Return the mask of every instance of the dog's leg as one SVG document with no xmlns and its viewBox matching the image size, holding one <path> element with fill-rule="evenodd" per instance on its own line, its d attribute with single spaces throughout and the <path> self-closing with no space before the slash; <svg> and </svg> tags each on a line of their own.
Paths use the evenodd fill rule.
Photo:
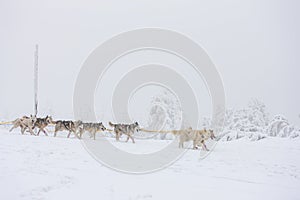
<svg viewBox="0 0 300 200">
<path fill-rule="evenodd" d="M 35 135 L 36 136 L 32 128 L 31 127 L 29 128 L 31 135 Z"/>
<path fill-rule="evenodd" d="M 183 148 L 183 142 L 180 140 L 179 144 L 179 148 Z"/>
<path fill-rule="evenodd" d="M 40 128 L 37 134 L 38 137 L 41 130 Z"/>
<path fill-rule="evenodd" d="M 79 137 L 81 140 L 83 133 L 83 129 L 80 129 L 79 132 Z"/>
<path fill-rule="evenodd" d="M 10 132 L 15 128 L 17 127 L 14 125 L 13 126 L 9 131 Z"/>
<path fill-rule="evenodd" d="M 196 140 L 193 140 L 193 148 L 194 150 L 198 149 L 197 144 L 198 144 Z"/>
<path fill-rule="evenodd" d="M 93 138 L 93 134 L 90 130 L 88 131 L 90 135 L 90 138 Z"/>
<path fill-rule="evenodd" d="M 67 138 L 69 138 L 71 134 L 71 130 L 69 130 L 69 134 L 68 132 Z"/>
<path fill-rule="evenodd" d="M 133 137 L 129 134 L 131 139 L 134 144 L 135 142 L 135 141 Z"/>
<path fill-rule="evenodd" d="M 184 139 L 182 137 L 184 136 L 180 136 L 179 139 L 179 148 L 184 148 Z"/>
<path fill-rule="evenodd" d="M 95 140 L 96 135 L 96 131 L 94 129 L 92 132 L 94 140 Z"/>
<path fill-rule="evenodd" d="M 73 132 L 76 138 L 79 138 L 78 132 L 75 130 L 77 129 L 73 130 Z"/>
<path fill-rule="evenodd" d="M 205 144 L 204 141 L 201 141 L 202 146 L 204 150 L 209 151 L 209 150 Z"/>
<path fill-rule="evenodd" d="M 79 138 L 77 134 L 76 130 L 74 126 L 70 126 L 70 130 L 72 134 L 73 132 L 75 136 L 77 138 Z"/>
<path fill-rule="evenodd" d="M 47 136 L 48 136 L 47 132 L 42 128 L 43 133 Z M 40 128 L 40 130 L 41 130 L 41 129 Z"/>
<path fill-rule="evenodd" d="M 55 129 L 54 133 L 54 137 L 56 137 L 57 133 L 57 129 Z"/>
<path fill-rule="evenodd" d="M 22 136 L 24 134 L 26 127 L 22 126 L 21 125 L 21 130 Z"/>
<path fill-rule="evenodd" d="M 119 141 L 119 138 L 120 136 L 118 131 L 116 134 L 116 140 Z"/>
<path fill-rule="evenodd" d="M 31 135 L 35 135 L 36 136 L 33 131 L 32 128 L 33 127 L 28 127 L 29 129 L 29 131 Z"/>
<path fill-rule="evenodd" d="M 130 136 L 129 135 L 128 133 L 127 137 L 126 142 L 128 142 Z"/>
<path fill-rule="evenodd" d="M 78 138 L 80 137 L 78 135 L 75 128 L 72 128 L 71 131 L 71 133 L 74 133 L 75 137 Z"/>
<path fill-rule="evenodd" d="M 178 147 L 181 148 L 181 140 L 179 138 L 179 143 Z"/>
<path fill-rule="evenodd" d="M 116 135 L 116 141 L 119 141 L 119 136 L 120 138 L 119 131 L 115 131 Z"/>
</svg>

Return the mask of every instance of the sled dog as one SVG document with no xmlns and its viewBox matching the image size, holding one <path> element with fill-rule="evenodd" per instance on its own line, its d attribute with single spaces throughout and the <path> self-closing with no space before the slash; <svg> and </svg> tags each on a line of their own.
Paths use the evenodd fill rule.
<svg viewBox="0 0 300 200">
<path fill-rule="evenodd" d="M 41 130 L 47 137 L 48 135 L 44 129 L 46 127 L 53 122 L 52 117 L 47 115 L 45 118 L 37 118 L 35 123 L 34 124 L 34 129 L 35 127 L 39 129 L 39 130 L 37 134 L 38 136 Z"/>
<path fill-rule="evenodd" d="M 119 139 L 123 133 L 124 134 L 127 135 L 127 139 L 126 142 L 128 142 L 129 138 L 131 139 L 134 144 L 135 142 L 133 136 L 132 136 L 136 130 L 138 132 L 140 129 L 138 122 L 137 122 L 130 124 L 114 124 L 110 122 L 109 121 L 109 125 L 114 128 L 114 131 L 116 135 L 116 140 L 119 141 Z"/>
<path fill-rule="evenodd" d="M 77 131 L 81 125 L 83 123 L 80 121 L 75 121 L 75 122 L 68 120 L 69 121 L 63 120 L 60 120 L 52 122 L 55 124 L 54 137 L 56 137 L 58 131 L 69 131 L 68 135 L 66 136 L 69 138 L 71 133 L 74 133 L 76 137 L 78 137 L 77 132 Z"/>
<path fill-rule="evenodd" d="M 193 149 L 198 149 L 197 145 L 201 144 L 203 149 L 207 151 L 209 151 L 205 144 L 205 141 L 210 138 L 213 139 L 215 138 L 215 136 L 213 132 L 213 130 L 205 130 L 207 129 L 199 130 L 195 130 L 189 129 L 189 130 L 185 132 L 179 136 L 179 148 L 183 148 L 183 146 L 184 142 L 191 141 L 192 139 L 193 143 Z"/>
<path fill-rule="evenodd" d="M 82 134 L 87 131 L 87 132 L 91 133 L 95 141 L 96 133 L 96 132 L 101 131 L 105 131 L 106 129 L 102 123 L 102 122 L 99 123 L 84 123 L 80 124 L 80 126 L 78 128 L 79 134 L 79 138 L 82 138 Z"/>
<path fill-rule="evenodd" d="M 29 131 L 31 135 L 35 135 L 33 131 L 35 122 L 36 122 L 36 117 L 32 115 L 29 116 L 31 117 L 25 116 L 24 116 L 13 121 L 13 127 L 9 130 L 10 132 L 14 129 L 20 127 L 21 129 L 21 133 L 24 134 L 25 130 L 28 129 L 29 129 Z"/>
</svg>

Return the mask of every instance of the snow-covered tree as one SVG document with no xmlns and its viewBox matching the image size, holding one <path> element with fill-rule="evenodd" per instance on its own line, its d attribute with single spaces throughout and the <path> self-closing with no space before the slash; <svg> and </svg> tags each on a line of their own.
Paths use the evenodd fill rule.
<svg viewBox="0 0 300 200">
<path fill-rule="evenodd" d="M 147 129 L 152 130 L 162 130 L 181 129 L 180 125 L 182 121 L 181 108 L 179 103 L 175 96 L 169 91 L 168 90 L 164 90 L 160 95 L 154 96 L 151 102 L 152 106 L 149 113 Z M 160 139 L 171 139 L 174 137 L 170 134 L 163 134 L 163 133 L 158 135 L 159 140 Z"/>
</svg>

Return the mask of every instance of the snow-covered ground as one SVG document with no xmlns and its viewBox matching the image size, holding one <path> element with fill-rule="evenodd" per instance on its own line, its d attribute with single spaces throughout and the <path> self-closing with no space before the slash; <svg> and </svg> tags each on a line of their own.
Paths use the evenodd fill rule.
<svg viewBox="0 0 300 200">
<path fill-rule="evenodd" d="M 220 141 L 208 157 L 199 161 L 199 151 L 188 150 L 182 158 L 166 169 L 153 173 L 141 175 L 133 175 L 117 172 L 102 165 L 92 158 L 78 139 L 72 138 L 67 139 L 63 134 L 55 138 L 43 136 L 20 135 L 19 130 L 11 133 L 1 127 L 0 132 L 0 199 L 73 199 L 133 199 L 243 199 L 300 199 L 300 138 L 268 138 L 254 142 L 244 139 L 224 142 Z M 138 140 L 134 143 L 122 144 L 122 148 L 128 146 L 129 151 L 139 148 L 149 141 L 153 147 L 165 145 L 166 141 L 155 140 L 147 141 Z"/>
</svg>

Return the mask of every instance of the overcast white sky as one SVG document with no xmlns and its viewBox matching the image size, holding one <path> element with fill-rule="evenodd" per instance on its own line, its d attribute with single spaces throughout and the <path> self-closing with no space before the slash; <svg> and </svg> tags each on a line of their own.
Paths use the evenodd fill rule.
<svg viewBox="0 0 300 200">
<path fill-rule="evenodd" d="M 144 27 L 159 27 L 174 30 L 187 35 L 203 47 L 216 65 L 221 74 L 226 92 L 227 107 L 245 107 L 251 98 L 256 98 L 262 100 L 273 114 L 284 114 L 293 123 L 300 124 L 300 96 L 299 92 L 300 56 L 299 1 L 295 0 L 269 1 L 254 0 L 248 1 L 200 1 L 150 0 L 94 1 L 87 0 L 83 1 L 33 1 L 1 0 L 0 5 L 0 70 L 0 118 L 13 118 L 20 115 L 32 113 L 33 107 L 33 56 L 34 46 L 37 42 L 40 47 L 40 78 L 39 82 L 40 114 L 52 113 L 58 118 L 62 116 L 72 118 L 72 100 L 75 80 L 82 64 L 89 54 L 93 50 L 104 41 L 121 32 Z"/>
</svg>

